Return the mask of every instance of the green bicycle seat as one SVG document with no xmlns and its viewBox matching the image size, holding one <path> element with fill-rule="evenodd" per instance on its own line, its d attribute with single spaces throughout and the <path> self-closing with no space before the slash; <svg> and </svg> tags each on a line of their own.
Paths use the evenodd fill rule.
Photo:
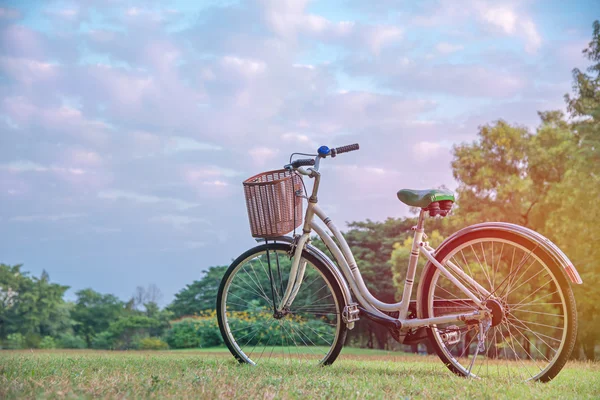
<svg viewBox="0 0 600 400">
<path fill-rule="evenodd" d="M 428 208 L 431 203 L 442 201 L 455 201 L 455 197 L 453 192 L 445 189 L 415 190 L 403 189 L 397 192 L 398 199 L 409 206 L 423 208 Z"/>
</svg>

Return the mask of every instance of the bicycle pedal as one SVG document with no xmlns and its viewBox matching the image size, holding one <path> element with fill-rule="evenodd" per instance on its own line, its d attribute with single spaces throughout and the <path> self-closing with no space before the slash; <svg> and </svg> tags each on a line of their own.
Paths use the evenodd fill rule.
<svg viewBox="0 0 600 400">
<path fill-rule="evenodd" d="M 355 322 L 359 320 L 359 312 L 358 305 L 357 303 L 353 303 L 344 307 L 344 309 L 342 313 L 342 319 L 344 323 L 349 324 Z"/>
</svg>

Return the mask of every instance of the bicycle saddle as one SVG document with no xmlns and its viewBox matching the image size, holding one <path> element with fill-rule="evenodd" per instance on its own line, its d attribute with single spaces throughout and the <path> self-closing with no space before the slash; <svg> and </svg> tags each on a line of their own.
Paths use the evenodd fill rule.
<svg viewBox="0 0 600 400">
<path fill-rule="evenodd" d="M 397 192 L 397 196 L 400 201 L 412 207 L 427 208 L 431 205 L 431 203 L 443 201 L 448 201 L 455 202 L 455 197 L 453 191 L 442 189 L 416 190 L 406 189 L 402 189 Z"/>
</svg>

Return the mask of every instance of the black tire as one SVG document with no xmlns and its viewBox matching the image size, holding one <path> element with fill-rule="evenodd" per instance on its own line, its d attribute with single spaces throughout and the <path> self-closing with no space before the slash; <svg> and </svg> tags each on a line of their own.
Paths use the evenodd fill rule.
<svg viewBox="0 0 600 400">
<path fill-rule="evenodd" d="M 286 268 L 282 265 L 279 271 L 275 266 L 279 264 L 292 263 L 287 255 L 291 245 L 282 243 L 269 243 L 252 248 L 241 255 L 231 264 L 221 281 L 217 299 L 217 318 L 221 334 L 225 343 L 232 354 L 239 362 L 255 365 L 260 361 L 273 358 L 287 358 L 291 360 L 312 360 L 315 364 L 328 365 L 336 360 L 344 344 L 347 332 L 347 328 L 341 317 L 345 305 L 344 298 L 335 278 L 328 268 L 315 257 L 304 250 L 302 258 L 307 262 L 306 275 L 297 297 L 292 306 L 289 314 L 278 320 L 273 315 L 271 295 L 275 296 L 277 303 L 286 287 L 286 277 L 289 271 L 279 272 Z M 237 342 L 242 339 L 235 332 L 229 325 L 235 324 L 236 307 L 253 303 L 261 303 L 260 307 L 250 313 L 265 322 L 253 325 L 255 331 L 262 329 L 261 333 L 255 333 L 251 340 L 260 340 L 250 352 Z M 255 279 L 245 268 L 251 260 L 264 260 L 268 249 L 275 288 L 271 293 L 270 286 L 264 291 L 253 283 L 264 279 L 270 284 L 268 268 L 264 269 L 265 276 L 254 274 Z M 250 302 L 244 303 L 240 300 L 235 300 L 243 304 L 227 304 L 228 293 L 233 289 L 239 290 L 240 285 L 246 278 L 251 279 L 255 295 L 240 291 L 246 296 L 255 296 Z M 300 306 L 296 309 L 296 303 L 311 296 L 316 297 L 318 292 L 320 302 L 314 306 Z M 278 331 L 281 335 L 280 349 L 270 341 L 278 342 L 278 334 L 266 333 L 269 329 Z M 319 291 L 310 292 L 310 287 L 319 285 L 324 282 Z M 323 339 L 325 346 L 320 346 L 318 338 Z M 327 291 L 327 287 L 332 294 L 323 296 Z M 305 322 L 312 323 L 313 327 L 309 325 L 301 325 Z M 256 357 L 262 345 L 262 352 Z M 321 347 L 327 347 L 326 353 Z M 285 254 L 285 261 L 280 255 Z M 325 336 L 333 332 L 333 336 Z M 277 257 L 277 263 L 273 260 Z M 267 328 L 264 324 L 270 324 Z"/>
<path fill-rule="evenodd" d="M 467 233 L 456 238 L 442 248 L 436 258 L 442 264 L 450 260 L 469 275 L 480 277 L 475 280 L 491 292 L 490 287 L 494 287 L 493 299 L 503 306 L 503 311 L 496 313 L 504 318 L 490 329 L 486 337 L 485 349 L 475 360 L 479 367 L 470 371 L 473 375 L 506 377 L 510 380 L 530 380 L 548 382 L 556 376 L 568 360 L 574 347 L 577 331 L 577 315 L 574 297 L 563 268 L 534 243 L 514 233 L 490 229 Z M 460 376 L 469 376 L 470 353 L 473 341 L 477 342 L 478 325 L 460 322 L 452 324 L 441 324 L 427 328 L 429 339 L 439 357 L 450 370 Z M 424 319 L 451 313 L 448 308 L 462 308 L 459 313 L 466 312 L 464 300 L 459 301 L 458 290 L 434 265 L 428 262 L 421 277 L 423 284 L 419 305 Z M 511 255 L 503 253 L 510 245 L 514 248 L 509 271 L 501 266 L 507 266 Z M 457 337 L 457 343 L 447 337 L 452 330 Z M 488 267 L 491 245 L 491 261 Z M 496 255 L 494 255 L 494 243 L 496 243 Z M 482 250 L 477 258 L 479 246 Z M 456 262 L 461 258 L 465 259 L 460 263 Z M 519 262 L 515 265 L 515 255 Z M 477 261 L 480 267 L 477 272 Z M 471 300 L 470 307 L 475 305 Z M 443 304 L 446 300 L 446 310 Z"/>
</svg>

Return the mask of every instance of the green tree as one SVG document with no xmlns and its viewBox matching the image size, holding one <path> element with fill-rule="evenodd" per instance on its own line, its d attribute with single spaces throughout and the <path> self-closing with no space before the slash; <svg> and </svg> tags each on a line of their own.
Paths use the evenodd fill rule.
<svg viewBox="0 0 600 400">
<path fill-rule="evenodd" d="M 108 329 L 109 325 L 125 314 L 125 304 L 112 294 L 102 294 L 90 289 L 86 289 L 76 292 L 77 299 L 72 313 L 72 317 L 76 323 L 74 327 L 76 333 L 84 338 L 88 347 L 91 347 L 94 336 Z"/>
<path fill-rule="evenodd" d="M 573 94 L 565 96 L 572 121 L 571 128 L 574 132 L 575 144 L 565 177 L 562 181 L 553 187 L 549 194 L 549 200 L 555 208 L 548 216 L 545 233 L 555 238 L 570 258 L 581 274 L 584 284 L 575 288 L 575 293 L 579 315 L 579 340 L 586 358 L 595 360 L 595 348 L 600 340 L 600 322 L 597 317 L 600 312 L 600 293 L 597 289 L 600 284 L 600 247 L 598 243 L 600 239 L 600 229 L 597 222 L 600 218 L 598 203 L 600 196 L 600 23 L 596 20 L 593 25 L 593 35 L 588 47 L 582 51 L 592 63 L 585 73 L 577 69 L 573 70 Z"/>
<path fill-rule="evenodd" d="M 63 299 L 64 293 L 69 287 L 50 282 L 49 276 L 44 270 L 40 278 L 28 276 L 28 273 L 21 271 L 21 265 L 10 266 L 0 263 L 0 338 L 4 338 L 11 333 L 19 333 L 25 336 L 28 347 L 37 347 L 42 336 L 56 334 L 61 329 L 65 329 L 71 325 L 68 308 Z"/>
<path fill-rule="evenodd" d="M 136 349 L 141 339 L 150 336 L 149 331 L 154 328 L 157 328 L 160 323 L 158 320 L 142 315 L 130 315 L 121 318 L 111 323 L 107 331 L 109 333 L 112 340 L 112 348 L 121 350 L 128 349 Z"/>
<path fill-rule="evenodd" d="M 595 347 L 600 339 L 600 323 L 596 317 L 600 311 L 600 295 L 596 289 L 600 281 L 600 248 L 597 244 L 600 234 L 597 222 L 600 218 L 598 203 L 600 196 L 600 23 L 594 23 L 592 40 L 583 52 L 593 63 L 585 73 L 577 69 L 573 71 L 573 94 L 565 96 L 570 117 L 568 122 L 561 111 L 540 112 L 541 124 L 534 135 L 524 128 L 512 126 L 502 121 L 480 128 L 478 140 L 454 147 L 453 173 L 459 183 L 459 217 L 468 222 L 497 220 L 513 222 L 533 228 L 555 242 L 570 258 L 582 275 L 585 284 L 574 287 L 579 313 L 579 340 L 586 358 L 595 359 Z"/>
<path fill-rule="evenodd" d="M 211 266 L 208 270 L 204 271 L 201 279 L 189 284 L 176 295 L 174 301 L 168 306 L 168 310 L 172 312 L 175 318 L 180 318 L 184 316 L 189 316 L 196 315 L 205 310 L 214 310 L 216 307 L 216 302 L 217 294 L 220 282 L 225 273 L 227 266 Z"/>
</svg>

